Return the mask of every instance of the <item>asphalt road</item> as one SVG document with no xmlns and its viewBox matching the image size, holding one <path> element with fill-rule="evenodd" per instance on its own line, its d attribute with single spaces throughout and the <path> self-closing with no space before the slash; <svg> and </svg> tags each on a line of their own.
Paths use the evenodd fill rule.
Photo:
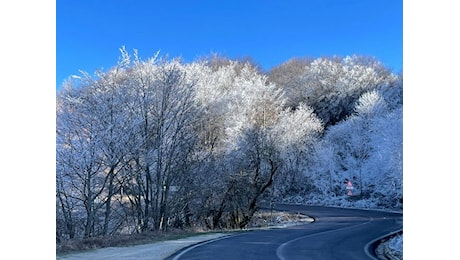
<svg viewBox="0 0 460 260">
<path fill-rule="evenodd" d="M 278 229 L 261 230 L 246 232 L 236 235 L 217 239 L 189 247 L 178 252 L 167 259 L 216 259 L 220 260 L 229 259 L 315 259 L 322 260 L 337 259 L 344 260 L 375 259 L 372 250 L 368 250 L 371 242 L 388 234 L 402 229 L 402 214 L 377 211 L 294 205 L 276 205 L 275 209 L 302 213 L 316 219 L 313 223 Z"/>
</svg>

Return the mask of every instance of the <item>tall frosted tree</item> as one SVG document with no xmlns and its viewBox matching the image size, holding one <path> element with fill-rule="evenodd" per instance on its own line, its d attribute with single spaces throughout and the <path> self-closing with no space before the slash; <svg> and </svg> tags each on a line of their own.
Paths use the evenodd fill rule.
<svg viewBox="0 0 460 260">
<path fill-rule="evenodd" d="M 275 197 L 290 195 L 304 195 L 311 192 L 311 185 L 307 172 L 307 167 L 314 155 L 314 148 L 324 131 L 324 126 L 321 120 L 314 114 L 313 109 L 301 103 L 295 110 L 288 108 L 284 109 L 280 115 L 278 121 L 274 126 L 272 131 L 277 149 L 280 151 L 280 158 L 283 162 L 283 166 L 276 179 L 275 186 Z"/>
<path fill-rule="evenodd" d="M 57 151 L 56 155 L 57 181 L 57 195 L 59 199 L 64 201 L 77 200 L 80 209 L 84 209 L 85 214 L 84 221 L 84 237 L 90 237 L 96 235 L 96 215 L 101 206 L 99 198 L 104 189 L 106 179 L 102 171 L 104 167 L 104 162 L 101 149 L 102 130 L 97 118 L 93 112 L 92 106 L 94 99 L 90 92 L 85 89 L 78 90 L 72 89 L 63 91 L 57 102 L 57 121 L 56 126 L 57 136 L 56 147 Z M 68 216 L 75 213 L 63 211 L 63 213 Z"/>
<path fill-rule="evenodd" d="M 336 195 L 345 194 L 342 182 L 347 179 L 352 180 L 355 185 L 354 195 L 358 195 L 360 198 L 373 200 L 381 206 L 397 207 L 402 196 L 402 106 L 388 103 L 383 97 L 382 92 L 376 91 L 371 91 L 363 94 L 356 104 L 353 115 L 346 120 L 329 128 L 326 133 L 318 151 L 318 161 L 315 165 L 318 172 L 324 170 L 321 161 L 330 162 L 328 169 L 332 181 L 331 186 Z M 316 180 L 318 187 L 325 187 L 325 176 L 319 174 Z M 326 187 L 320 190 L 328 190 Z"/>
<path fill-rule="evenodd" d="M 313 60 L 299 59 L 294 59 L 279 66 L 272 70 L 270 75 L 273 81 L 277 83 L 281 88 L 286 88 L 289 97 L 287 104 L 294 108 L 301 102 L 308 106 L 312 107 L 317 115 L 322 120 L 326 127 L 337 123 L 353 113 L 354 105 L 361 95 L 366 92 L 378 88 L 383 85 L 392 84 L 398 80 L 398 76 L 393 74 L 390 70 L 386 69 L 379 61 L 373 58 L 355 55 L 342 58 L 338 57 L 322 58 L 318 58 Z M 280 72 L 288 71 L 284 74 L 293 75 L 288 77 L 279 76 Z"/>
<path fill-rule="evenodd" d="M 130 74 L 134 108 L 138 117 L 136 126 L 138 149 L 134 151 L 133 163 L 138 173 L 132 181 L 135 187 L 130 188 L 138 190 L 138 199 L 133 203 L 142 219 L 138 220 L 141 224 L 140 229 L 144 231 L 150 228 L 164 230 L 170 213 L 169 201 L 170 187 L 180 181 L 180 176 L 186 174 L 187 161 L 194 146 L 194 117 L 198 115 L 199 111 L 194 102 L 194 82 L 188 80 L 182 64 L 177 60 L 150 59 L 144 62 L 135 56 Z"/>
</svg>

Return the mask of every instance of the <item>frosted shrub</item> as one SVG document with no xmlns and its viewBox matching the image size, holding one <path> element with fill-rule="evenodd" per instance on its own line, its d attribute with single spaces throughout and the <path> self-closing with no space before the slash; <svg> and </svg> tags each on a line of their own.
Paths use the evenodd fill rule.
<svg viewBox="0 0 460 260">
<path fill-rule="evenodd" d="M 389 245 L 390 249 L 392 249 L 395 253 L 397 255 L 401 256 L 401 260 L 402 259 L 403 249 L 403 235 L 399 235 L 394 237 L 389 240 Z"/>
</svg>

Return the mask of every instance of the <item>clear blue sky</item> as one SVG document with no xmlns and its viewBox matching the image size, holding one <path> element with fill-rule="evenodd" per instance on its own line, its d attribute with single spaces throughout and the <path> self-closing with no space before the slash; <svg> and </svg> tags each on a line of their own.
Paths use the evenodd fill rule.
<svg viewBox="0 0 460 260">
<path fill-rule="evenodd" d="M 58 89 L 64 79 L 73 74 L 79 74 L 80 69 L 92 73 L 97 69 L 108 69 L 116 64 L 120 53 L 119 48 L 124 45 L 131 54 L 133 49 L 137 49 L 141 58 L 150 58 L 157 51 L 170 57 L 182 57 L 187 63 L 211 53 L 219 53 L 232 58 L 251 56 L 262 68 L 267 70 L 293 57 L 316 57 L 337 55 L 342 56 L 355 54 L 375 57 L 396 72 L 401 72 L 403 61 L 403 0 L 314 0 L 252 1 L 248 0 L 216 1 L 211 0 L 183 1 L 144 1 L 112 0 L 108 1 L 94 0 L 68 1 L 57 0 L 56 5 L 56 83 Z"/>
</svg>

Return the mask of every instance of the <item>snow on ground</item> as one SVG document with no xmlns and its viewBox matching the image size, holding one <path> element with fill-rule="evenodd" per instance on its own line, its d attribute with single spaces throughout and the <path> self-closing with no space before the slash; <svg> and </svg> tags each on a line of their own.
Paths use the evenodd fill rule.
<svg viewBox="0 0 460 260">
<path fill-rule="evenodd" d="M 403 259 L 403 235 L 401 234 L 393 237 L 385 241 L 378 246 L 376 250 L 377 251 L 377 255 L 382 259 L 401 260 Z"/>
</svg>

